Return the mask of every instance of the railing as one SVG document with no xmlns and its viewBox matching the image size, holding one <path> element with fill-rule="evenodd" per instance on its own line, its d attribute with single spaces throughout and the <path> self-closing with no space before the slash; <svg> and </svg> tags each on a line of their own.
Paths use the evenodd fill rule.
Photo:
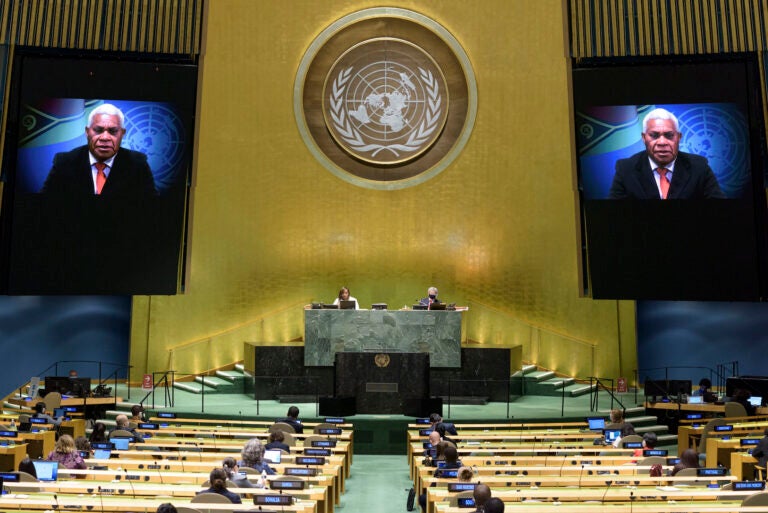
<svg viewBox="0 0 768 513">
<path fill-rule="evenodd" d="M 97 387 L 104 386 L 111 378 L 113 381 L 113 390 L 116 392 L 118 380 L 118 375 L 121 371 L 125 371 L 125 380 L 130 374 L 130 370 L 133 366 L 120 363 L 98 361 L 82 360 L 61 360 L 51 364 L 45 369 L 37 374 L 42 379 L 49 374 L 53 370 L 52 376 L 60 376 L 67 375 L 73 367 L 78 367 L 77 371 L 79 375 L 93 378 L 91 372 L 85 373 L 81 372 L 84 363 L 92 367 L 95 363 L 96 373 Z M 19 386 L 19 395 L 24 395 L 24 388 L 30 384 L 26 383 Z M 130 400 L 130 386 L 128 386 L 126 399 Z M 106 369 L 114 368 L 109 373 L 105 376 Z M 61 366 L 66 371 L 59 371 Z"/>
<path fill-rule="evenodd" d="M 162 386 L 164 391 L 163 402 L 163 407 L 173 407 L 175 400 L 175 387 L 174 389 L 175 375 L 176 371 L 172 370 L 165 371 L 152 373 L 153 379 L 153 384 L 152 388 L 139 402 L 142 406 L 151 394 L 152 398 L 152 408 L 155 409 L 156 407 L 155 393 L 157 389 Z"/>
<path fill-rule="evenodd" d="M 599 409 L 599 392 L 602 390 L 607 392 L 610 397 L 610 410 L 613 410 L 616 402 L 620 406 L 622 410 L 626 410 L 626 408 L 622 402 L 614 393 L 614 378 L 603 378 L 590 376 L 590 411 L 594 412 Z M 606 386 L 603 382 L 609 382 L 611 386 Z"/>
<path fill-rule="evenodd" d="M 644 382 L 652 380 L 663 372 L 663 378 L 656 378 L 654 379 L 668 381 L 672 379 L 689 380 L 692 368 L 699 371 L 700 379 L 706 377 L 718 391 L 724 391 L 727 379 L 738 375 L 739 364 L 738 361 L 732 361 L 717 364 L 715 369 L 705 366 L 671 366 L 642 369 L 636 369 L 636 380 L 641 375 L 645 377 Z M 692 379 L 690 383 L 695 384 L 699 383 L 699 379 Z"/>
</svg>

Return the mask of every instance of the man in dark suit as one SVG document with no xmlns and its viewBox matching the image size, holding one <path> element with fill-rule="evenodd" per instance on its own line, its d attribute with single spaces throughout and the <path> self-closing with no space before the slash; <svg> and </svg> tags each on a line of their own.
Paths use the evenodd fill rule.
<svg viewBox="0 0 768 513">
<path fill-rule="evenodd" d="M 679 151 L 679 143 L 682 135 L 679 130 L 677 118 L 667 110 L 659 108 L 648 113 L 644 119 L 642 137 L 647 149 L 626 159 L 619 159 L 616 164 L 616 171 L 609 193 L 608 199 L 694 199 L 725 198 L 714 174 L 704 157 Z"/>
<path fill-rule="evenodd" d="M 156 192 L 153 177 L 145 154 L 120 147 L 122 139 L 125 133 L 123 112 L 112 104 L 102 104 L 91 111 L 86 128 L 87 145 L 78 147 L 68 152 L 59 153 L 54 156 L 53 164 L 41 192 L 51 194 L 61 194 L 75 196 L 91 195 L 139 197 L 144 196 L 154 196 Z"/>
<path fill-rule="evenodd" d="M 286 418 L 278 419 L 276 422 L 286 423 L 295 429 L 295 433 L 302 434 L 303 432 L 303 426 L 298 418 L 300 412 L 298 407 L 294 406 L 290 406 L 288 410 Z"/>
<path fill-rule="evenodd" d="M 430 307 L 434 303 L 440 303 L 440 301 L 437 297 L 438 293 L 438 289 L 435 287 L 428 287 L 428 293 L 427 297 L 419 299 L 419 305 Z"/>
</svg>

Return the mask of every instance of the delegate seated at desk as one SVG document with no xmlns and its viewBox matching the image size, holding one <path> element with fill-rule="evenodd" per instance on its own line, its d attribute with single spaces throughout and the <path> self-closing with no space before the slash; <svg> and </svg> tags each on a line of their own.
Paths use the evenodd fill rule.
<svg viewBox="0 0 768 513">
<path fill-rule="evenodd" d="M 337 298 L 334 300 L 333 305 L 339 305 L 341 301 L 354 301 L 355 305 L 355 310 L 360 310 L 358 300 L 350 295 L 350 290 L 346 287 L 342 287 L 339 292 Z"/>
<path fill-rule="evenodd" d="M 435 287 L 429 287 L 427 293 L 427 297 L 419 299 L 419 305 L 430 307 L 434 303 L 441 303 L 437 296 L 438 296 L 438 289 Z"/>
</svg>

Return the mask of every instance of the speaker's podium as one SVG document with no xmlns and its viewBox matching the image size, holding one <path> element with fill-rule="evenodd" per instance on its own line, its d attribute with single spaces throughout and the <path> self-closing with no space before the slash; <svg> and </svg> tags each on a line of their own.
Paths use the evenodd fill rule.
<svg viewBox="0 0 768 513">
<path fill-rule="evenodd" d="M 418 416 L 424 413 L 413 413 L 414 405 L 422 405 L 429 397 L 429 353 L 393 352 L 338 352 L 335 356 L 335 397 L 356 397 L 356 413 L 379 414 L 412 414 Z"/>
</svg>

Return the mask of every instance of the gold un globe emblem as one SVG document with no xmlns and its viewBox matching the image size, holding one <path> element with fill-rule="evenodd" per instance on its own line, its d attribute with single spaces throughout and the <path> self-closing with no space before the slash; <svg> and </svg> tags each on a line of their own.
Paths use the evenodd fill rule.
<svg viewBox="0 0 768 513">
<path fill-rule="evenodd" d="M 449 98 L 445 77 L 433 59 L 419 47 L 407 41 L 395 38 L 383 37 L 363 41 L 346 51 L 330 68 L 325 80 L 323 92 L 323 114 L 326 126 L 334 140 L 343 150 L 356 159 L 376 165 L 395 165 L 414 160 L 429 149 L 439 137 L 448 117 Z"/>
</svg>

